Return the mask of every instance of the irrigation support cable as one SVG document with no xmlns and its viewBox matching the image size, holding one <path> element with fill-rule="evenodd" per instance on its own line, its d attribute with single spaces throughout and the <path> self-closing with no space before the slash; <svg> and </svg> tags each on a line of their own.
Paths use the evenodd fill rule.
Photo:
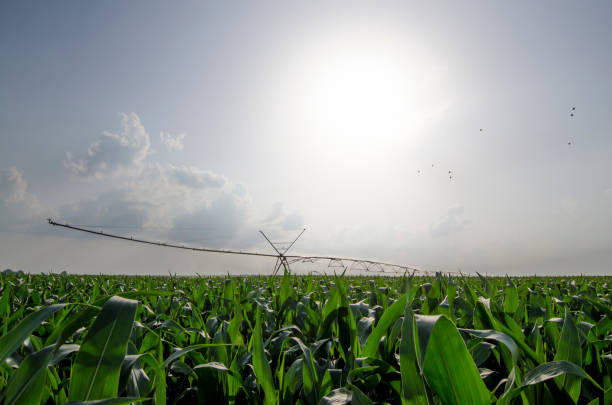
<svg viewBox="0 0 612 405">
<path fill-rule="evenodd" d="M 276 254 L 254 252 L 226 249 L 219 249 L 181 245 L 175 243 L 157 242 L 140 238 L 129 237 L 116 234 L 88 229 L 81 226 L 76 226 L 65 223 L 59 223 L 48 217 L 48 223 L 53 226 L 65 228 L 95 235 L 107 237 L 125 241 L 140 243 L 154 246 L 213 253 L 252 256 L 273 258 L 277 259 L 274 274 L 276 274 L 283 263 L 288 267 L 290 263 L 314 263 L 318 261 L 327 261 L 330 263 L 343 263 L 350 262 L 352 265 L 357 264 L 363 265 L 362 271 L 376 273 L 380 272 L 385 273 L 393 273 L 397 274 L 409 272 L 417 272 L 426 275 L 438 273 L 398 264 L 373 260 L 353 258 L 319 255 L 287 255 L 285 254 L 305 231 L 305 228 L 285 250 L 281 253 L 271 241 L 260 231 L 276 252 Z M 449 274 L 460 274 L 453 272 L 443 272 Z M 350 271 L 352 266 L 347 266 L 346 269 Z M 372 270 L 373 266 L 381 270 Z M 385 268 L 390 269 L 385 272 Z"/>
</svg>

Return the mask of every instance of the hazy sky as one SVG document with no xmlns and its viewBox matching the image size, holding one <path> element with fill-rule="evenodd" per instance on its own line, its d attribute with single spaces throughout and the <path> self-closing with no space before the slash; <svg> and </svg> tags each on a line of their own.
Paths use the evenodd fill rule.
<svg viewBox="0 0 612 405">
<path fill-rule="evenodd" d="M 277 240 L 291 239 L 304 227 L 308 228 L 292 252 L 374 258 L 431 270 L 521 274 L 612 274 L 612 3 L 608 1 L 474 2 L 311 1 L 307 2 L 161 2 L 3 1 L 0 5 L 0 267 L 26 270 L 112 273 L 270 272 L 270 261 L 215 256 L 139 246 L 49 227 L 46 217 L 81 225 L 105 226 L 105 231 L 202 246 L 269 252 L 257 230 L 264 230 Z"/>
</svg>

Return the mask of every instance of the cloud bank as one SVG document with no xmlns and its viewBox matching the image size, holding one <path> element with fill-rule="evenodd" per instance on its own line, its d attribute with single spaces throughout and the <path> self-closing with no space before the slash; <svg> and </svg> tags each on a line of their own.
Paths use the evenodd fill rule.
<svg viewBox="0 0 612 405">
<path fill-rule="evenodd" d="M 177 165 L 152 161 L 150 138 L 137 113 L 121 114 L 121 131 L 117 133 L 104 132 L 88 149 L 86 153 L 74 156 L 68 152 L 64 164 L 73 178 L 84 179 L 104 190 L 89 198 L 66 203 L 59 209 L 62 220 L 70 223 L 103 225 L 109 227 L 121 227 L 130 232 L 141 232 L 161 238 L 210 246 L 247 248 L 258 238 L 257 231 L 263 225 L 268 229 L 279 232 L 290 231 L 303 227 L 304 217 L 297 211 L 286 212 L 280 204 L 273 216 L 263 221 L 257 219 L 252 199 L 248 191 L 244 186 L 234 183 L 221 174 L 193 166 Z M 160 141 L 167 149 L 180 151 L 186 134 L 174 135 L 162 131 Z"/>
<path fill-rule="evenodd" d="M 147 157 L 151 151 L 151 144 L 149 136 L 136 113 L 121 114 L 121 132 L 117 134 L 105 131 L 96 141 L 92 143 L 85 154 L 74 156 L 71 152 L 67 152 L 64 162 L 65 167 L 69 169 L 73 175 L 83 178 L 94 178 L 100 180 L 109 176 L 126 175 L 137 175 L 141 173 Z"/>
</svg>

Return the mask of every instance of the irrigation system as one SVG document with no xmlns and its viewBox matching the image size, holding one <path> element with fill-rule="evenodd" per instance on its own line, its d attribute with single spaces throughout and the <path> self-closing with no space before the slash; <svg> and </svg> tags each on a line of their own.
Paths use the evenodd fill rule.
<svg viewBox="0 0 612 405">
<path fill-rule="evenodd" d="M 326 263 L 328 268 L 339 268 L 350 271 L 360 271 L 370 273 L 396 274 L 417 273 L 421 275 L 432 275 L 436 273 L 404 265 L 374 260 L 321 255 L 303 255 L 287 254 L 290 249 L 305 231 L 304 228 L 292 242 L 272 242 L 263 231 L 259 231 L 273 249 L 275 253 L 265 253 L 226 249 L 219 249 L 203 247 L 195 247 L 177 243 L 156 241 L 111 233 L 91 228 L 102 228 L 99 226 L 71 225 L 67 223 L 59 223 L 48 217 L 48 224 L 54 226 L 119 240 L 162 247 L 220 254 L 254 256 L 276 258 L 273 275 L 277 274 L 283 268 L 290 272 L 290 265 L 296 263 Z"/>
</svg>

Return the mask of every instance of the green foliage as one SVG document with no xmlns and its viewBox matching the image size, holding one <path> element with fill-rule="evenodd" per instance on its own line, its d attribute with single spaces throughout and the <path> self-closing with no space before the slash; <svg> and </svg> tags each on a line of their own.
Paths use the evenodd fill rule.
<svg viewBox="0 0 612 405">
<path fill-rule="evenodd" d="M 13 404 L 168 404 L 191 403 L 266 404 L 447 404 L 608 403 L 612 394 L 612 294 L 610 277 L 518 278 L 465 277 L 457 280 L 438 273 L 435 277 L 399 277 L 293 276 L 285 272 L 282 277 L 154 277 L 0 274 L 0 403 Z"/>
</svg>

